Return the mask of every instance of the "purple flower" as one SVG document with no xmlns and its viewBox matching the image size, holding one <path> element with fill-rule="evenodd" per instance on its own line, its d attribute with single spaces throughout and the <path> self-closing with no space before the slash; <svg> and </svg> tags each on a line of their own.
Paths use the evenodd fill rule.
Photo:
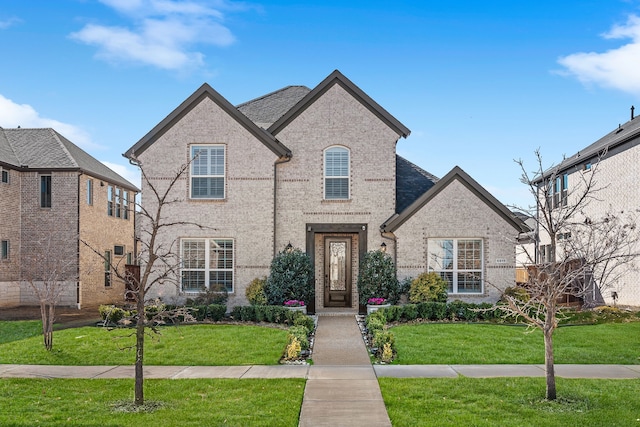
<svg viewBox="0 0 640 427">
<path fill-rule="evenodd" d="M 304 301 L 300 300 L 288 300 L 284 302 L 284 305 L 288 307 L 296 307 L 303 306 L 305 305 Z"/>
</svg>

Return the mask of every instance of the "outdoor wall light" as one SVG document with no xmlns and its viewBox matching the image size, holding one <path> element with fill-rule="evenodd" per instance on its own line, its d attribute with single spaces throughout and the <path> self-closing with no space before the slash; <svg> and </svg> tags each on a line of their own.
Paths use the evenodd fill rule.
<svg viewBox="0 0 640 427">
<path fill-rule="evenodd" d="M 384 253 L 386 252 L 387 247 L 386 243 L 382 242 L 380 246 L 380 251 Z"/>
<path fill-rule="evenodd" d="M 290 242 L 289 242 L 285 248 L 285 252 L 287 253 L 291 253 L 293 249 L 293 248 Z"/>
</svg>

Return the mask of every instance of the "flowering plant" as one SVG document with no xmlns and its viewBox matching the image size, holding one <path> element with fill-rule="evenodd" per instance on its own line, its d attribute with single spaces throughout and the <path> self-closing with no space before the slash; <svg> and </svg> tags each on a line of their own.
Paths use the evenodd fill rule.
<svg viewBox="0 0 640 427">
<path fill-rule="evenodd" d="M 368 305 L 381 305 L 386 303 L 386 299 L 384 298 L 369 298 L 369 299 L 367 302 Z"/>
<path fill-rule="evenodd" d="M 304 301 L 300 300 L 288 300 L 284 302 L 284 305 L 287 307 L 298 307 L 305 306 L 305 305 Z"/>
</svg>

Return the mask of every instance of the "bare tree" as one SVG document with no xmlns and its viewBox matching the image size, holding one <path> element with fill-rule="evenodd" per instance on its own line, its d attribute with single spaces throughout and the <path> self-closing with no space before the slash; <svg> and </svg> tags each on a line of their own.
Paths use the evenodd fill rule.
<svg viewBox="0 0 640 427">
<path fill-rule="evenodd" d="M 32 291 L 40 306 L 44 343 L 45 348 L 50 351 L 53 347 L 53 327 L 55 320 L 55 311 L 56 307 L 64 296 L 74 296 L 79 276 L 78 271 L 78 261 L 77 252 L 71 248 L 77 249 L 77 245 L 68 245 L 68 233 L 61 233 L 53 231 L 45 238 L 41 239 L 30 247 L 27 255 L 24 259 L 23 281 Z M 65 242 L 64 246 L 59 242 Z"/>
<path fill-rule="evenodd" d="M 555 400 L 557 396 L 554 367 L 553 335 L 558 326 L 562 299 L 569 295 L 593 303 L 602 289 L 606 288 L 625 271 L 631 268 L 637 253 L 638 235 L 635 225 L 635 213 L 608 212 L 600 218 L 590 218 L 584 213 L 589 203 L 602 203 L 597 197 L 603 188 L 596 185 L 598 163 L 594 163 L 590 173 L 573 173 L 572 191 L 567 188 L 565 175 L 561 175 L 558 168 L 544 169 L 540 152 L 536 150 L 537 170 L 533 173 L 528 173 L 522 160 L 515 161 L 522 169 L 521 181 L 527 186 L 535 201 L 535 206 L 519 210 L 535 218 L 538 238 L 535 253 L 528 252 L 528 280 L 525 286 L 528 293 L 528 298 L 505 295 L 506 305 L 497 305 L 508 315 L 518 316 L 531 327 L 540 329 L 544 335 L 546 379 L 546 399 Z"/>
<path fill-rule="evenodd" d="M 166 212 L 170 206 L 181 202 L 182 198 L 176 195 L 179 191 L 175 188 L 188 171 L 191 162 L 182 165 L 169 176 L 158 179 L 148 176 L 142 163 L 134 158 L 129 161 L 140 168 L 144 191 L 145 205 L 135 202 L 140 246 L 138 257 L 141 266 L 139 275 L 131 274 L 130 270 L 124 270 L 112 265 L 112 270 L 116 276 L 127 283 L 129 297 L 133 299 L 136 308 L 135 325 L 135 382 L 134 405 L 144 405 L 144 349 L 147 327 L 156 332 L 155 326 L 164 318 L 181 318 L 189 321 L 194 319 L 187 309 L 157 312 L 150 316 L 145 310 L 148 305 L 157 303 L 156 299 L 148 298 L 151 289 L 157 285 L 169 285 L 179 286 L 181 262 L 177 240 L 164 234 L 167 229 L 178 226 L 192 225 L 198 228 L 206 228 L 194 223 L 177 220 Z M 94 248 L 91 248 L 96 254 L 104 259 L 102 253 Z"/>
</svg>

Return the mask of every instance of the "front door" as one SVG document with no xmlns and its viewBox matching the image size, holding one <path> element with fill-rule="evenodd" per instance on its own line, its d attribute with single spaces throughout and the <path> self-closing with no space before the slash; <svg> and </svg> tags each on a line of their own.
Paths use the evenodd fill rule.
<svg viewBox="0 0 640 427">
<path fill-rule="evenodd" d="M 351 307 L 351 290 L 352 286 L 351 271 L 351 237 L 327 236 L 324 240 L 325 258 L 324 267 L 325 271 L 324 290 L 324 307 Z"/>
</svg>

